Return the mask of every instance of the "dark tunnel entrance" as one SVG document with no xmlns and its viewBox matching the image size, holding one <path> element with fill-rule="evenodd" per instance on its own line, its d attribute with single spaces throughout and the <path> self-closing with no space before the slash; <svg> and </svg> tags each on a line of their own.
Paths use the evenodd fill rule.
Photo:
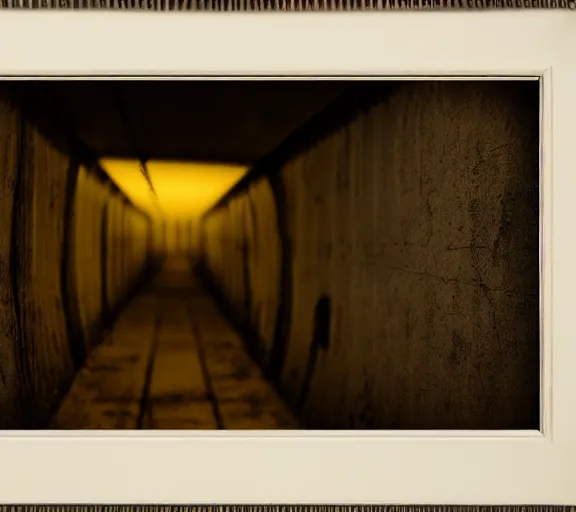
<svg viewBox="0 0 576 512">
<path fill-rule="evenodd" d="M 3 81 L 0 90 L 0 429 L 540 429 L 539 80 L 467 80 L 325 81 Z"/>
</svg>

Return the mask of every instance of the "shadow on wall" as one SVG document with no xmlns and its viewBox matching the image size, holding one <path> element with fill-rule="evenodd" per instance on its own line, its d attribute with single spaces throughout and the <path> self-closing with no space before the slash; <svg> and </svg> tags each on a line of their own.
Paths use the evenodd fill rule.
<svg viewBox="0 0 576 512">
<path fill-rule="evenodd" d="M 0 226 L 0 411 L 0 428 L 43 428 L 72 381 L 74 375 L 118 310 L 143 278 L 157 267 L 159 252 L 148 215 L 135 207 L 109 179 L 98 165 L 86 157 L 86 149 L 59 124 L 57 114 L 14 88 L 12 84 L 0 84 L 0 217 L 3 221 Z"/>
<path fill-rule="evenodd" d="M 537 429 L 539 425 L 539 241 L 538 206 L 539 82 L 424 81 L 366 84 L 358 86 L 366 100 L 347 101 L 346 113 L 336 125 L 337 110 L 330 111 L 331 123 L 322 133 L 318 119 L 302 131 L 301 144 L 263 160 L 258 171 L 203 217 L 201 238 L 202 272 L 210 276 L 236 318 L 250 332 L 255 356 L 311 428 L 458 429 Z"/>
</svg>

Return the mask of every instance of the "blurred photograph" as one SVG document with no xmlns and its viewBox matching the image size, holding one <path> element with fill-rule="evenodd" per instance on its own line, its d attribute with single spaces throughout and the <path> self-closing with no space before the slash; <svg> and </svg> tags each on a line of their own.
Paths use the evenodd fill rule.
<svg viewBox="0 0 576 512">
<path fill-rule="evenodd" d="M 540 80 L 514 79 L 404 80 L 3 80 L 0 84 L 0 426 L 3 430 L 432 430 L 536 430 L 540 428 Z"/>
</svg>

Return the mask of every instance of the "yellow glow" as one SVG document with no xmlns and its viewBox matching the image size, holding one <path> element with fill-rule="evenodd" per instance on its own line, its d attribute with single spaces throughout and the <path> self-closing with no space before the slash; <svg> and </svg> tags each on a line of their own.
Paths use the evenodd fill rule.
<svg viewBox="0 0 576 512">
<path fill-rule="evenodd" d="M 100 164 L 112 179 L 119 187 L 132 201 L 135 204 L 155 215 L 157 214 L 156 200 L 140 171 L 139 162 L 134 160 L 112 160 L 102 159 Z"/>
<path fill-rule="evenodd" d="M 160 215 L 171 218 L 195 218 L 211 206 L 246 173 L 247 167 L 212 164 L 151 161 L 147 163 L 147 168 L 158 197 L 157 202 L 140 171 L 138 162 L 126 160 L 102 160 L 101 165 L 118 185 L 130 198 L 134 203 L 139 205 L 155 215 Z M 161 207 L 159 212 L 157 204 Z"/>
<path fill-rule="evenodd" d="M 174 217 L 195 217 L 202 213 L 211 206 L 244 175 L 247 169 L 245 167 L 208 164 L 162 162 L 150 161 L 147 166 L 148 171 L 154 184 L 162 210 L 168 215 Z"/>
</svg>

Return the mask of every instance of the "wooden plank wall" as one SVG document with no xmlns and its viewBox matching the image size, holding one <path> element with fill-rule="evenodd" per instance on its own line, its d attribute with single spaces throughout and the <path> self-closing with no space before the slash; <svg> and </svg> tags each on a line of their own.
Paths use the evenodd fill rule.
<svg viewBox="0 0 576 512">
<path fill-rule="evenodd" d="M 265 159 L 262 168 L 205 216 L 202 225 L 202 267 L 227 302 L 235 317 L 248 322 L 257 357 L 310 428 L 506 429 L 539 428 L 539 224 L 538 83 L 420 81 L 389 86 L 373 84 L 366 93 L 376 98 L 320 136 L 316 134 L 289 157 Z"/>
<path fill-rule="evenodd" d="M 76 372 L 92 349 L 101 339 L 105 323 L 106 310 L 113 311 L 125 300 L 148 266 L 147 240 L 150 221 L 143 213 L 135 209 L 101 173 L 94 170 L 92 163 L 83 161 L 84 153 L 53 118 L 37 123 L 28 106 L 18 94 L 18 85 L 3 83 L 0 87 L 0 428 L 40 428 L 47 423 Z"/>
</svg>

